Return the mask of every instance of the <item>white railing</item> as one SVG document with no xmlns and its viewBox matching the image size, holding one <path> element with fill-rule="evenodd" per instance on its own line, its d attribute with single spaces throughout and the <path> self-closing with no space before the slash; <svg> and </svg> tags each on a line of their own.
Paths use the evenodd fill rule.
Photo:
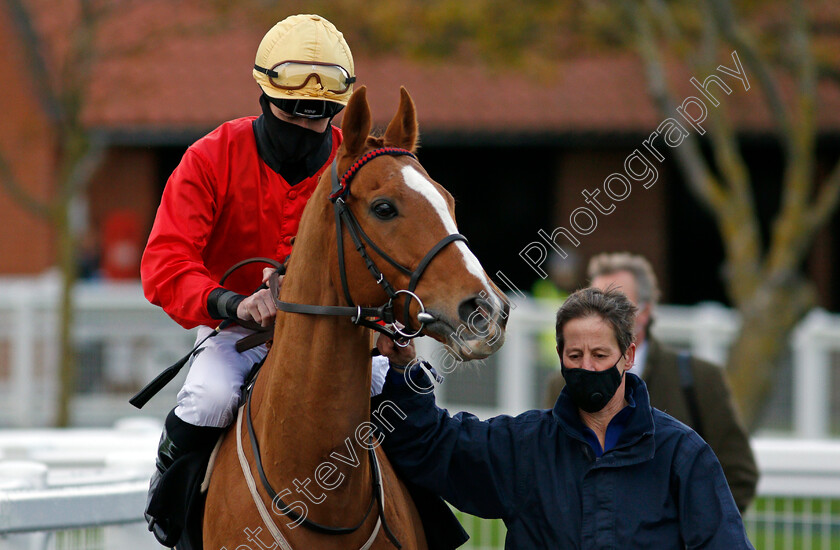
<svg viewBox="0 0 840 550">
<path fill-rule="evenodd" d="M 175 381 L 143 411 L 158 421 L 147 429 L 0 431 L 0 549 L 92 550 L 110 548 L 157 548 L 142 525 L 142 508 L 159 430 L 159 421 L 172 405 L 180 380 Z M 762 476 L 758 493 L 763 496 L 745 517 L 752 534 L 765 542 L 776 539 L 788 542 L 766 548 L 808 548 L 802 541 L 816 548 L 840 549 L 840 441 L 820 441 L 839 426 L 832 424 L 832 355 L 840 351 L 840 316 L 815 310 L 802 321 L 791 338 L 793 424 L 796 440 L 756 438 L 753 442 Z M 110 425 L 114 418 L 140 415 L 125 402 L 128 396 L 190 349 L 194 337 L 144 300 L 139 284 L 98 284 L 81 284 L 76 291 L 77 316 L 74 329 L 81 356 L 80 390 L 72 409 L 79 425 Z M 52 276 L 33 279 L 0 279 L 0 426 L 44 426 L 52 420 L 57 387 L 55 306 L 58 286 Z M 554 306 L 532 301 L 516 301 L 508 326 L 505 345 L 488 363 L 496 383 L 483 408 L 470 405 L 446 382 L 440 388 L 442 402 L 457 410 L 465 408 L 482 416 L 518 412 L 541 405 L 536 339 L 553 329 Z M 661 339 L 722 364 L 739 324 L 737 314 L 716 304 L 703 304 L 693 307 L 660 306 L 654 331 Z M 424 338 L 417 347 L 421 356 L 434 357 L 434 343 Z M 485 371 L 467 369 L 456 374 L 473 381 L 485 378 Z M 8 462 L 29 462 L 29 466 L 9 466 Z M 29 486 L 19 486 L 27 478 Z"/>
<path fill-rule="evenodd" d="M 144 299 L 139 283 L 114 284 L 86 283 L 75 289 L 76 319 L 74 330 L 80 353 L 80 389 L 72 405 L 76 425 L 110 425 L 115 418 L 137 413 L 127 403 L 127 398 L 165 367 L 180 358 L 192 345 L 194 332 L 184 330 Z M 57 388 L 56 316 L 57 280 L 54 276 L 20 279 L 0 278 L 0 426 L 32 427 L 49 425 L 54 417 Z M 481 416 L 519 412 L 542 405 L 538 341 L 541 334 L 553 332 L 555 304 L 517 299 L 508 324 L 506 343 L 499 353 L 487 360 L 490 369 L 478 370 L 472 381 L 493 383 L 481 405 L 471 404 L 457 389 L 456 381 L 440 388 L 442 402 L 456 408 L 462 406 Z M 804 438 L 823 438 L 840 429 L 831 419 L 839 412 L 831 407 L 832 355 L 840 353 L 840 316 L 814 310 L 799 324 L 791 339 L 792 380 L 790 394 L 793 435 Z M 693 353 L 722 365 L 740 323 L 736 313 L 717 304 L 701 304 L 693 307 L 659 306 L 653 333 L 668 343 L 691 349 Z M 144 408 L 147 413 L 160 418 L 174 405 L 174 396 L 185 372 Z M 427 338 L 418 342 L 419 354 L 434 359 L 436 344 Z M 470 369 L 458 376 L 471 377 Z"/>
<path fill-rule="evenodd" d="M 157 420 L 133 418 L 118 423 L 116 429 L 24 430 L 0 431 L 0 550 L 109 550 L 114 548 L 153 549 L 160 547 L 144 527 L 142 516 L 161 426 Z"/>
<path fill-rule="evenodd" d="M 116 429 L 22 430 L 0 431 L 0 550 L 109 550 L 114 548 L 153 549 L 160 548 L 145 528 L 142 515 L 160 427 L 160 423 L 136 418 L 118 423 Z M 798 548 L 836 549 L 840 543 L 840 442 L 819 440 L 755 439 L 752 443 L 761 473 L 758 502 L 747 513 L 745 521 L 756 547 L 791 550 Z M 500 524 L 461 517 L 474 540 L 464 548 L 501 549 Z"/>
<path fill-rule="evenodd" d="M 147 302 L 138 283 L 82 283 L 77 286 L 75 294 L 75 319 L 73 330 L 79 353 L 79 393 L 73 403 L 73 417 L 79 425 L 110 425 L 116 417 L 127 416 L 136 411 L 127 404 L 127 397 L 190 349 L 194 339 L 194 332 L 182 329 L 157 308 Z M 0 278 L 0 426 L 32 427 L 50 425 L 54 420 L 58 382 L 57 315 L 58 281 L 53 275 L 36 278 Z M 159 416 L 174 405 L 174 396 L 185 373 L 144 409 Z"/>
</svg>

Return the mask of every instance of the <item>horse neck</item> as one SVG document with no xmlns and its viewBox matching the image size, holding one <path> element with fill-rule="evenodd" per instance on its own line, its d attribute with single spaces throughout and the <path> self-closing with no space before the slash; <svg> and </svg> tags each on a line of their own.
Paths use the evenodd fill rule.
<svg viewBox="0 0 840 550">
<path fill-rule="evenodd" d="M 293 480 L 311 477 L 318 466 L 327 460 L 334 462 L 346 479 L 331 495 L 346 491 L 357 498 L 370 495 L 369 462 L 367 452 L 355 439 L 356 428 L 370 419 L 370 337 L 367 329 L 353 325 L 347 317 L 318 316 L 278 312 L 273 346 L 254 391 L 254 421 L 265 462 L 274 466 L 268 474 L 276 489 L 287 487 L 294 490 Z M 328 239 L 316 246 L 308 246 L 299 240 L 289 271 L 283 282 L 282 299 L 289 302 L 319 305 L 337 305 L 342 303 L 332 283 L 323 258 Z M 352 467 L 329 457 L 334 452 L 358 462 Z M 347 506 L 332 495 L 324 504 L 318 505 L 319 512 L 326 506 Z M 310 487 L 315 495 L 322 491 L 313 482 Z"/>
</svg>

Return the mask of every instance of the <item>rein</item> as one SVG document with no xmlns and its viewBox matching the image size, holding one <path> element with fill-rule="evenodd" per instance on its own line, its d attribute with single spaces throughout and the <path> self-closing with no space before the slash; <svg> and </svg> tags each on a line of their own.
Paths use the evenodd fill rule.
<svg viewBox="0 0 840 550">
<path fill-rule="evenodd" d="M 386 535 L 396 548 L 400 549 L 401 545 L 391 531 L 385 519 L 384 510 L 384 495 L 379 463 L 375 453 L 375 448 L 369 445 L 369 450 L 373 491 L 370 503 L 362 519 L 353 527 L 336 527 L 326 526 L 310 520 L 296 512 L 283 501 L 273 488 L 268 480 L 263 467 L 259 446 L 252 420 L 251 406 L 252 384 L 246 399 L 245 412 L 246 424 L 258 474 L 263 487 L 271 499 L 273 507 L 277 506 L 284 515 L 312 530 L 319 533 L 329 535 L 344 535 L 353 533 L 364 524 L 372 511 L 375 503 L 377 504 L 378 519 L 376 528 L 377 532 L 380 525 L 384 528 Z M 372 444 L 372 434 L 369 438 L 369 444 Z M 241 436 L 237 439 L 241 443 Z"/>
</svg>

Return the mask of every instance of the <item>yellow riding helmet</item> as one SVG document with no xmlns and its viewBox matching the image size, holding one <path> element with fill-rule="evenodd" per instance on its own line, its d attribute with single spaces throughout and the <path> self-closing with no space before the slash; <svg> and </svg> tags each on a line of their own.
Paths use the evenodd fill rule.
<svg viewBox="0 0 840 550">
<path fill-rule="evenodd" d="M 277 23 L 263 38 L 257 51 L 253 73 L 254 78 L 267 96 L 278 99 L 307 99 L 326 100 L 346 106 L 352 93 L 355 74 L 352 54 L 341 32 L 331 23 L 319 15 L 303 14 L 291 16 Z"/>
</svg>

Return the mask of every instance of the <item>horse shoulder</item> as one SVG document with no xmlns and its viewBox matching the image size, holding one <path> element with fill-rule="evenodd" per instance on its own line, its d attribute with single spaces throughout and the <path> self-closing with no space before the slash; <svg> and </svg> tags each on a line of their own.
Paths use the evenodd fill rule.
<svg viewBox="0 0 840 550">
<path fill-rule="evenodd" d="M 253 509 L 256 516 L 256 510 L 251 502 L 251 496 L 244 481 L 236 450 L 236 432 L 231 428 L 225 435 L 218 452 L 210 479 L 204 511 L 203 538 L 205 548 L 237 547 L 247 541 L 242 525 L 242 517 L 225 512 L 230 509 L 243 510 Z M 257 516 L 254 522 L 254 526 L 262 525 Z"/>
</svg>

